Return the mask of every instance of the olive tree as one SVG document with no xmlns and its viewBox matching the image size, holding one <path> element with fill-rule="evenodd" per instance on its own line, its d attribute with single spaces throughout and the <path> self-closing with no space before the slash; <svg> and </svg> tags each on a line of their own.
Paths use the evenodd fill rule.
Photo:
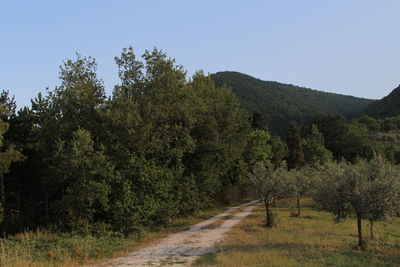
<svg viewBox="0 0 400 267">
<path fill-rule="evenodd" d="M 290 190 L 294 195 L 295 199 L 296 197 L 297 212 L 296 216 L 300 216 L 301 213 L 300 200 L 303 197 L 312 189 L 316 182 L 316 180 L 315 169 L 313 169 L 308 166 L 304 166 L 303 168 L 299 169 L 291 169 L 288 176 L 290 179 L 290 184 L 291 188 Z"/>
<path fill-rule="evenodd" d="M 384 162 L 382 158 L 377 157 L 368 162 L 363 160 L 359 161 L 355 164 L 351 164 L 346 162 L 334 163 L 330 163 L 320 169 L 323 177 L 317 188 L 314 198 L 321 206 L 324 209 L 331 212 L 336 216 L 336 220 L 340 221 L 348 217 L 356 217 L 358 235 L 358 245 L 361 249 L 365 249 L 365 244 L 362 233 L 362 220 L 366 219 L 371 222 L 388 218 L 396 213 L 398 209 L 399 193 L 399 180 L 397 175 L 391 166 Z M 371 234 L 372 232 L 372 223 L 371 225 Z"/>
<path fill-rule="evenodd" d="M 400 181 L 397 169 L 380 156 L 376 156 L 368 162 L 364 160 L 359 162 L 365 172 L 368 182 L 367 200 L 368 212 L 367 218 L 370 223 L 370 231 L 371 239 L 374 239 L 373 226 L 373 222 L 381 220 L 388 221 L 392 217 L 396 215 L 399 210 L 400 204 Z"/>
<path fill-rule="evenodd" d="M 262 200 L 265 206 L 266 217 L 265 226 L 271 227 L 275 225 L 274 220 L 273 214 L 270 208 L 271 202 L 276 199 L 280 199 L 285 198 L 291 193 L 287 191 L 290 189 L 287 167 L 285 163 L 274 169 L 273 165 L 269 163 L 265 165 L 258 163 L 249 174 L 249 188 L 252 195 Z"/>
<path fill-rule="evenodd" d="M 338 163 L 332 163 L 321 169 L 325 178 L 318 186 L 315 196 L 315 200 L 320 204 L 322 208 L 332 213 L 336 216 L 336 220 L 339 222 L 348 217 L 355 217 L 356 219 L 358 232 L 358 246 L 363 249 L 365 248 L 362 233 L 362 219 L 366 218 L 368 214 L 367 201 L 367 196 L 368 186 L 367 179 L 364 175 L 359 165 L 352 165 L 346 162 L 342 162 Z"/>
</svg>

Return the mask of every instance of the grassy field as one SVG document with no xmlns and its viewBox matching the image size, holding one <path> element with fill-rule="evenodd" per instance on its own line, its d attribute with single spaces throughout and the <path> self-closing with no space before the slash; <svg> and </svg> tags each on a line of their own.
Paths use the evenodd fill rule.
<svg viewBox="0 0 400 267">
<path fill-rule="evenodd" d="M 301 217 L 293 217 L 294 209 L 289 209 L 278 206 L 275 210 L 277 211 L 278 224 L 276 228 L 267 228 L 263 226 L 264 218 L 264 210 L 261 206 L 251 215 L 242 221 L 239 225 L 229 232 L 230 236 L 224 242 L 220 244 L 218 253 L 206 255 L 200 258 L 195 265 L 200 266 L 224 266 L 228 267 L 243 266 L 365 266 L 400 266 L 400 220 L 398 219 L 391 223 L 375 223 L 375 241 L 369 240 L 367 251 L 363 252 L 355 249 L 357 238 L 356 221 L 349 219 L 342 223 L 334 223 L 331 214 L 314 210 L 312 200 L 303 200 L 304 204 Z M 363 222 L 364 237 L 369 238 L 369 223 Z"/>
<path fill-rule="evenodd" d="M 68 234 L 52 233 L 43 230 L 39 230 L 35 232 L 26 232 L 4 239 L 0 239 L 0 266 L 15 267 L 19 267 L 30 266 L 34 267 L 63 266 L 78 266 L 84 264 L 98 263 L 110 258 L 127 255 L 133 250 L 153 243 L 171 233 L 177 232 L 189 229 L 191 225 L 207 219 L 224 211 L 227 207 L 217 207 L 187 217 L 174 220 L 169 227 L 160 227 L 148 229 L 144 233 L 125 237 L 116 233 L 105 233 L 100 236 L 81 236 Z"/>
</svg>

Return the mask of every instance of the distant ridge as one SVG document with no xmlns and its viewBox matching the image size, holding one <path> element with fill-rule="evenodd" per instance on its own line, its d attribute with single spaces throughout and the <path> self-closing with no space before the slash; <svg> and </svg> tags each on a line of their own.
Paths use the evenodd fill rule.
<svg viewBox="0 0 400 267">
<path fill-rule="evenodd" d="M 380 100 L 374 102 L 369 105 L 365 108 L 365 114 L 372 117 L 379 118 L 391 117 L 393 116 L 400 115 L 400 84 L 398 87 L 393 90 L 390 94 Z"/>
<path fill-rule="evenodd" d="M 302 123 L 309 123 L 316 114 L 320 112 L 327 112 L 340 114 L 349 119 L 361 115 L 366 107 L 375 101 L 373 100 L 324 92 L 288 84 L 271 81 L 264 81 L 242 73 L 229 71 L 215 73 L 211 75 L 218 87 L 225 84 L 231 87 L 233 91 L 238 97 L 240 102 L 248 112 L 258 111 L 261 112 L 271 132 L 278 135 L 284 136 L 286 132 L 288 124 L 290 120 L 295 120 Z"/>
</svg>

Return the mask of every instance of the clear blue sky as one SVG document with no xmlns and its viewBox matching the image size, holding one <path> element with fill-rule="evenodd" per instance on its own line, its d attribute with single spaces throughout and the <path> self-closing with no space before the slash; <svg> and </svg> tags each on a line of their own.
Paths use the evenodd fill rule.
<svg viewBox="0 0 400 267">
<path fill-rule="evenodd" d="M 0 89 L 8 89 L 15 95 L 19 106 L 26 105 L 40 91 L 58 84 L 58 67 L 65 58 L 75 58 L 75 52 L 95 57 L 99 65 L 98 72 L 109 93 L 118 81 L 117 72 L 113 58 L 120 54 L 122 47 L 133 46 L 139 54 L 156 46 L 175 59 L 191 74 L 200 68 L 207 73 L 228 70 L 243 72 L 264 80 L 272 80 L 304 86 L 320 90 L 369 98 L 380 98 L 386 95 L 400 83 L 400 0 L 277 0 L 271 1 L 244 0 L 240 1 L 230 0 L 183 0 L 103 1 L 99 0 L 37 1 L 14 1 L 0 2 Z"/>
</svg>

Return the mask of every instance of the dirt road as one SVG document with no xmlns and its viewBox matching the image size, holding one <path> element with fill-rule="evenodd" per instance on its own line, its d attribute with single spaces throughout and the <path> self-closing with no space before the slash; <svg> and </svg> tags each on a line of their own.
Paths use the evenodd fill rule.
<svg viewBox="0 0 400 267">
<path fill-rule="evenodd" d="M 216 243 L 224 238 L 224 234 L 241 220 L 251 213 L 252 209 L 256 207 L 257 200 L 246 204 L 231 208 L 220 214 L 214 217 L 193 226 L 188 230 L 183 232 L 172 234 L 165 238 L 160 240 L 158 244 L 141 249 L 126 257 L 115 259 L 101 266 L 116 266 L 120 267 L 125 266 L 188 266 L 196 260 L 201 255 L 215 251 L 214 247 Z"/>
</svg>

